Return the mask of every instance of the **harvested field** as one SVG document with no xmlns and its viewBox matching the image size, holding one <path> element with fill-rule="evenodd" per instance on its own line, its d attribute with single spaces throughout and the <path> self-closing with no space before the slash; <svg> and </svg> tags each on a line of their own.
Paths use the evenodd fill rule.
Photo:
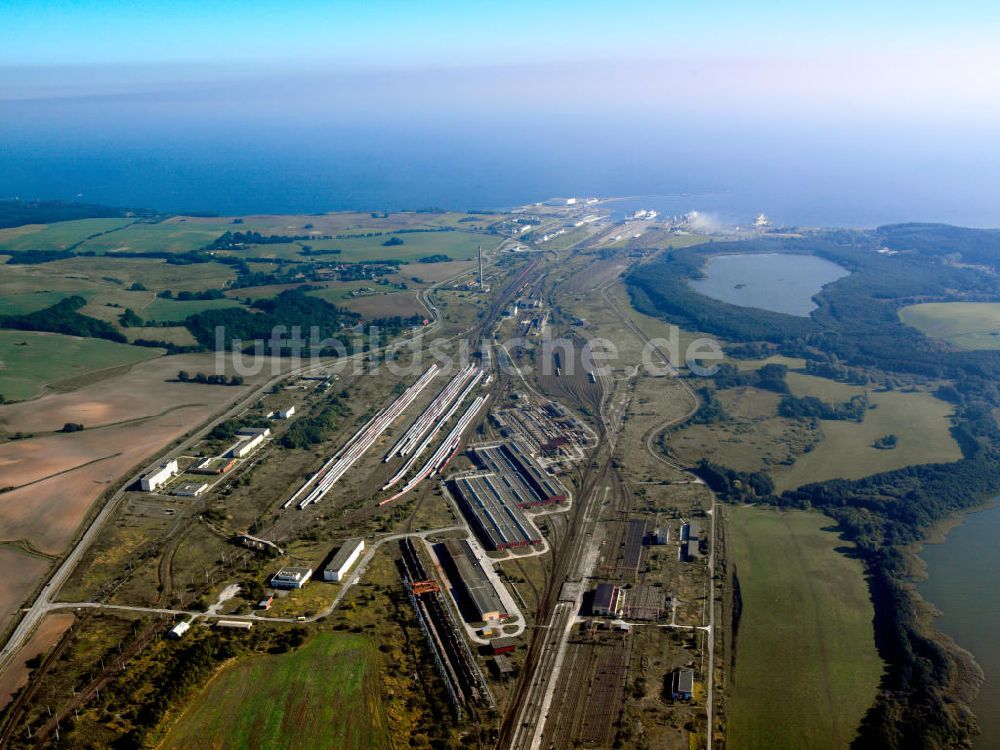
<svg viewBox="0 0 1000 750">
<path fill-rule="evenodd" d="M 158 359 L 134 367 L 128 372 L 67 393 L 48 396 L 36 401 L 0 407 L 0 422 L 9 432 L 50 433 L 69 421 L 85 424 L 86 430 L 70 434 L 48 434 L 6 443 L 0 447 L 0 457 L 5 483 L 18 488 L 0 495 L 0 523 L 5 539 L 27 539 L 46 553 L 59 554 L 93 503 L 107 487 L 175 439 L 198 426 L 227 403 L 246 393 L 246 387 L 213 386 L 164 382 L 180 369 L 212 371 L 213 359 L 210 355 L 184 355 Z"/>
<path fill-rule="evenodd" d="M 476 259 L 464 261 L 455 261 L 435 263 L 408 263 L 399 267 L 399 275 L 409 282 L 415 277 L 424 282 L 436 283 L 447 279 L 461 272 L 479 268 Z"/>
<path fill-rule="evenodd" d="M 50 650 L 77 619 L 73 614 L 57 613 L 47 615 L 39 624 L 34 633 L 8 667 L 0 676 L 0 710 L 8 703 L 16 691 L 27 684 L 29 669 L 26 662 Z"/>
<path fill-rule="evenodd" d="M 10 545 L 0 545 L 0 569 L 7 571 L 7 580 L 0 591 L 0 633 L 13 623 L 12 617 L 35 586 L 37 582 L 50 566 L 50 561 L 43 558 L 25 553 Z M 0 699 L 4 698 L 0 689 Z"/>
<path fill-rule="evenodd" d="M 387 723 L 382 703 L 373 645 L 366 636 L 320 633 L 294 652 L 275 656 L 255 656 L 238 662 L 222 670 L 179 717 L 160 747 L 165 748 L 260 748 L 306 750 L 313 748 L 348 750 L 365 750 L 387 748 L 389 744 Z"/>
<path fill-rule="evenodd" d="M 164 353 L 162 349 L 131 346 L 101 339 L 76 337 L 50 333 L 10 330 L 0 330 L 0 393 L 8 400 L 23 400 L 33 398 L 41 393 L 47 385 L 64 379 L 90 375 L 102 371 L 158 357 Z M 2 426 L 5 412 L 0 412 L 0 426 Z"/>
<path fill-rule="evenodd" d="M 153 326 L 151 327 L 143 327 L 127 328 L 124 332 L 131 342 L 140 339 L 168 342 L 180 346 L 192 346 L 197 344 L 196 340 L 187 328 L 180 326 L 159 327 Z"/>
<path fill-rule="evenodd" d="M 729 707 L 727 746 L 736 750 L 816 747 L 847 748 L 876 694 L 883 665 L 874 646 L 873 611 L 861 563 L 837 551 L 841 540 L 824 528 L 832 523 L 827 517 L 811 512 L 786 512 L 750 507 L 726 508 L 730 556 L 739 580 L 743 606 L 736 641 L 732 692 Z"/>
<path fill-rule="evenodd" d="M 340 305 L 359 314 L 366 319 L 395 316 L 427 315 L 427 311 L 417 299 L 415 292 L 399 292 L 399 293 L 344 299 Z"/>
</svg>

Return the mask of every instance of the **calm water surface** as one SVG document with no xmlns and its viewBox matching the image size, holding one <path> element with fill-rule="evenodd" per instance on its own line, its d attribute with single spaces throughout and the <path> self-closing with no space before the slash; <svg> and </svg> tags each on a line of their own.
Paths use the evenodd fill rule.
<svg viewBox="0 0 1000 750">
<path fill-rule="evenodd" d="M 959 645 L 972 652 L 987 678 L 973 707 L 983 732 L 974 746 L 979 750 L 1000 750 L 1000 644 L 997 637 L 1000 631 L 1000 558 L 1000 505 L 995 507 L 968 515 L 963 524 L 951 530 L 943 544 L 926 545 L 920 555 L 928 567 L 928 579 L 917 586 L 921 595 L 944 613 L 936 622 L 937 627 L 954 638 Z"/>
<path fill-rule="evenodd" d="M 777 253 L 761 254 L 720 255 L 710 259 L 705 270 L 706 278 L 692 281 L 690 286 L 705 296 L 739 306 L 752 307 L 799 316 L 807 316 L 816 306 L 812 299 L 825 285 L 849 274 L 847 270 L 832 262 L 812 256 Z"/>
</svg>

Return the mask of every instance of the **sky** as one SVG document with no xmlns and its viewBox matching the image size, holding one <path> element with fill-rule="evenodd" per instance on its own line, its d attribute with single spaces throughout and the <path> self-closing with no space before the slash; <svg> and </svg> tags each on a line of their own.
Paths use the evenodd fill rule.
<svg viewBox="0 0 1000 750">
<path fill-rule="evenodd" d="M 161 183 L 180 180 L 187 159 L 191 176 L 182 201 L 190 205 L 208 162 L 215 172 L 252 153 L 300 171 L 317 170 L 308 187 L 319 206 L 327 195 L 345 196 L 354 185 L 324 193 L 319 172 L 369 176 L 357 163 L 378 164 L 390 182 L 397 167 L 411 176 L 405 187 L 392 186 L 393 201 L 422 206 L 421 181 L 454 184 L 441 200 L 468 193 L 480 200 L 514 163 L 525 173 L 525 196 L 586 185 L 589 190 L 743 190 L 772 178 L 771 193 L 813 190 L 817 196 L 865 188 L 863 202 L 884 198 L 892 216 L 906 214 L 906 194 L 925 206 L 949 200 L 956 208 L 1000 190 L 1000 3 L 977 0 L 848 0 L 818 2 L 807 0 L 576 0 L 459 2 L 455 0 L 1 0 L 0 5 L 0 195 L 78 195 L 123 201 L 132 190 L 151 203 L 176 206 L 183 198 L 158 194 L 142 182 L 136 163 L 154 160 Z M 216 187 L 216 205 L 243 206 L 230 192 L 257 193 L 264 173 L 248 169 Z"/>
<path fill-rule="evenodd" d="M 1000 117 L 1000 3 L 982 1 L 874 0 L 809 1 L 671 0 L 458 2 L 454 0 L 60 0 L 4 0 L 0 5 L 0 100 L 155 92 L 258 82 L 278 93 L 295 80 L 301 87 L 322 79 L 321 99 L 331 100 L 327 88 L 350 90 L 351 105 L 363 109 L 392 86 L 391 97 L 410 91 L 486 105 L 497 98 L 493 90 L 474 84 L 477 72 L 507 95 L 540 106 L 564 107 L 649 106 L 654 97 L 672 97 L 704 111 L 725 111 L 724 99 L 736 108 L 767 112 L 770 97 L 795 100 L 797 112 L 820 111 L 842 118 L 844 105 L 882 114 L 918 112 L 936 118 L 972 114 Z"/>
</svg>

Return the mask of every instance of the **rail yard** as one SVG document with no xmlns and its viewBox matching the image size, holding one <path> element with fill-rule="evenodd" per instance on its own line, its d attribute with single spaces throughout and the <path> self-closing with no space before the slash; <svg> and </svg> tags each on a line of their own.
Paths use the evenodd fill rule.
<svg viewBox="0 0 1000 750">
<path fill-rule="evenodd" d="M 489 259 L 489 286 L 467 270 L 420 293 L 430 327 L 440 334 L 449 357 L 435 362 L 387 347 L 353 355 L 357 367 L 335 373 L 329 362 L 284 376 L 140 474 L 153 482 L 122 494 L 116 523 L 97 525 L 78 553 L 74 582 L 57 587 L 37 606 L 39 613 L 74 612 L 86 634 L 117 618 L 145 623 L 128 663 L 98 658 L 87 675 L 63 674 L 56 663 L 38 676 L 80 690 L 95 707 L 92 717 L 81 702 L 59 706 L 63 718 L 84 707 L 73 733 L 99 722 L 97 685 L 154 674 L 189 645 L 222 638 L 251 651 L 285 637 L 308 638 L 313 631 L 362 633 L 372 641 L 380 695 L 447 746 L 541 748 L 630 746 L 637 738 L 672 748 L 712 747 L 717 595 L 712 585 L 715 537 L 712 495 L 697 481 L 675 485 L 636 481 L 618 439 L 638 376 L 634 361 L 610 375 L 598 375 L 577 352 L 558 351 L 552 368 L 542 367 L 548 337 L 579 338 L 572 296 L 590 267 L 624 262 L 624 254 L 599 257 L 588 252 L 607 232 L 600 222 L 587 222 L 578 245 L 554 251 L 522 239 L 501 242 Z M 658 430 L 689 417 L 698 403 L 689 390 L 678 388 L 678 403 Z M 692 698 L 679 700 L 665 687 L 678 668 L 693 674 Z M 593 607 L 598 584 L 613 587 L 618 602 L 611 610 Z M 567 212 L 546 208 L 535 222 L 556 232 Z M 8 715 L 41 727 L 26 703 L 16 703 Z M 685 730 L 657 730 L 651 708 Z M 89 641 L 71 635 L 63 648 L 82 650 Z M 402 339 L 428 348 L 416 330 Z M 504 343 L 506 333 L 523 334 L 517 346 Z"/>
</svg>

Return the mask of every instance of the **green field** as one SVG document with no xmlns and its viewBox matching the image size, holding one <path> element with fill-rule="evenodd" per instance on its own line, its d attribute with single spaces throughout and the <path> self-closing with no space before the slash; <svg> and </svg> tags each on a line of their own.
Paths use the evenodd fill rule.
<svg viewBox="0 0 1000 750">
<path fill-rule="evenodd" d="M 39 250 L 46 251 L 63 250 L 94 235 L 128 226 L 135 219 L 119 218 L 100 218 L 61 222 L 48 225 L 34 225 L 0 230 L 0 251 L 17 251 Z"/>
<path fill-rule="evenodd" d="M 797 511 L 787 512 L 748 507 L 727 507 L 728 553 L 739 580 L 743 605 L 735 649 L 736 660 L 728 709 L 727 747 L 733 750 L 772 750 L 808 748 L 848 748 L 863 716 L 874 700 L 883 666 L 874 645 L 873 611 L 860 562 L 835 551 L 841 543 L 835 534 L 822 530 L 832 522 L 818 513 Z"/>
<path fill-rule="evenodd" d="M 86 289 L 74 292 L 42 291 L 0 296 L 0 315 L 19 315 L 34 312 L 51 306 L 74 293 L 88 299 L 95 293 Z"/>
<path fill-rule="evenodd" d="M 96 371 L 145 360 L 164 354 L 162 349 L 130 346 L 101 339 L 72 337 L 59 334 L 9 330 L 0 330 L 0 392 L 7 400 L 24 400 L 38 395 L 46 384 Z"/>
<path fill-rule="evenodd" d="M 151 303 L 144 307 L 136 309 L 137 314 L 147 322 L 176 321 L 184 321 L 188 316 L 203 311 L 233 307 L 241 305 L 238 301 L 227 298 L 212 300 L 192 300 L 182 301 L 159 298 L 155 298 Z"/>
<path fill-rule="evenodd" d="M 393 235 L 386 234 L 372 237 L 335 240 L 326 240 L 307 243 L 316 249 L 325 248 L 337 248 L 342 250 L 342 254 L 335 256 L 325 256 L 325 258 L 347 262 L 395 259 L 405 261 L 412 261 L 427 256 L 438 254 L 448 255 L 452 260 L 465 260 L 475 257 L 479 245 L 483 246 L 484 252 L 491 250 L 498 244 L 497 237 L 457 231 L 449 232 L 424 232 Z M 404 244 L 386 247 L 382 244 L 394 236 L 402 240 Z"/>
<path fill-rule="evenodd" d="M 371 641 L 360 635 L 320 633 L 301 648 L 288 654 L 250 657 L 222 670 L 180 716 L 159 748 L 258 748 L 298 750 L 337 748 L 341 750 L 385 748 L 389 745 L 387 724 L 381 702 L 378 678 Z"/>
<path fill-rule="evenodd" d="M 217 263 L 202 263 L 195 265 L 172 265 L 161 259 L 146 259 L 103 257 L 81 257 L 57 261 L 34 267 L 39 269 L 38 274 L 72 279 L 82 283 L 88 282 L 113 289 L 120 289 L 122 285 L 126 287 L 137 281 L 152 291 L 159 291 L 164 289 L 198 291 L 220 288 L 228 281 L 235 278 L 235 272 L 228 266 Z M 117 279 L 121 284 L 106 281 L 105 277 Z"/>
<path fill-rule="evenodd" d="M 967 349 L 1000 349 L 1000 303 L 980 303 L 953 302 L 949 303 L 928 303 L 908 306 L 899 310 L 899 316 L 905 324 L 915 327 L 927 336 L 944 340 L 957 346 Z"/>
<path fill-rule="evenodd" d="M 869 402 L 877 407 L 867 411 L 863 422 L 836 420 L 821 420 L 822 439 L 811 452 L 798 457 L 793 465 L 774 468 L 773 474 L 777 490 L 782 491 L 806 484 L 840 477 L 854 479 L 915 464 L 958 461 L 962 452 L 949 431 L 952 406 L 927 392 L 869 391 Z M 864 388 L 799 373 L 789 373 L 786 380 L 795 396 L 815 396 L 829 402 L 847 401 L 851 396 L 865 392 Z M 892 433 L 898 437 L 897 447 L 891 450 L 882 450 L 872 447 L 874 440 Z"/>
<path fill-rule="evenodd" d="M 95 252 L 99 254 L 127 251 L 134 252 L 158 252 L 183 253 L 200 249 L 211 243 L 227 230 L 235 228 L 224 221 L 216 223 L 188 223 L 178 219 L 173 219 L 155 224 L 137 223 L 125 229 L 86 241 L 78 250 Z"/>
</svg>

